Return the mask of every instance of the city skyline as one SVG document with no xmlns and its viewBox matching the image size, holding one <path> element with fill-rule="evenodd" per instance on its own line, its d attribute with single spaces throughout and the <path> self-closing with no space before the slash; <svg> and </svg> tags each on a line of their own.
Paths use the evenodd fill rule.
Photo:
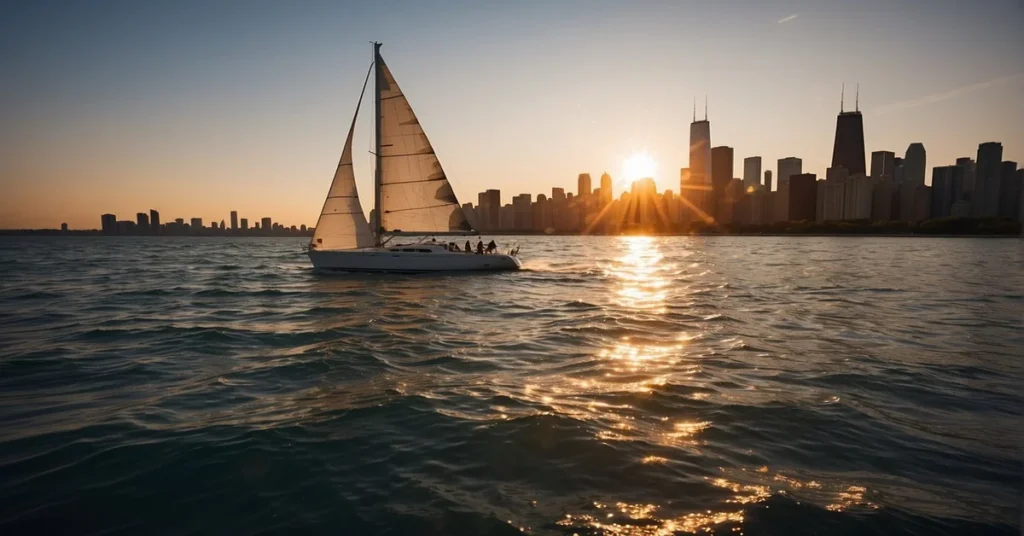
<svg viewBox="0 0 1024 536">
<path fill-rule="evenodd" d="M 55 13 L 32 6 L 18 6 L 4 25 L 10 84 L 0 98 L 13 117 L 1 129 L 0 179 L 6 194 L 0 204 L 0 228 L 59 227 L 96 228 L 99 213 L 134 214 L 138 206 L 154 206 L 164 213 L 221 219 L 232 210 L 253 214 L 268 206 L 284 221 L 313 225 L 331 178 L 369 54 L 368 39 L 383 40 L 463 204 L 476 201 L 476 192 L 500 188 L 505 204 L 518 192 L 549 193 L 552 186 L 573 190 L 579 173 L 610 174 L 618 191 L 629 187 L 621 167 L 632 154 L 646 151 L 654 161 L 657 190 L 678 190 L 679 170 L 690 166 L 689 130 L 694 97 L 701 106 L 707 94 L 711 147 L 733 147 L 733 177 L 742 177 L 745 158 L 761 156 L 761 171 L 777 172 L 776 161 L 789 155 L 802 159 L 802 172 L 824 177 L 831 162 L 841 87 L 845 82 L 847 111 L 853 86 L 859 83 L 859 108 L 864 114 L 865 159 L 876 150 L 902 152 L 915 141 L 928 148 L 924 184 L 931 184 L 933 167 L 953 165 L 983 142 L 1002 141 L 1002 161 L 1022 161 L 1023 74 L 1007 70 L 1024 41 L 1012 23 L 1020 7 L 999 1 L 979 8 L 938 2 L 930 14 L 880 3 L 825 7 L 794 2 L 724 7 L 637 5 L 631 12 L 606 2 L 590 9 L 532 4 L 503 8 L 504 18 L 478 8 L 454 16 L 454 33 L 446 40 L 426 36 L 451 13 L 451 8 L 410 6 L 394 28 L 381 31 L 379 13 L 314 4 L 303 14 L 257 5 L 250 23 L 231 22 L 230 3 L 209 7 L 186 3 L 180 13 L 143 5 L 104 19 L 97 9 L 69 5 L 44 32 L 43 21 Z M 190 17 L 201 17 L 195 45 L 179 49 L 178 32 Z M 702 26 L 729 21 L 741 44 L 726 43 Z M 356 161 L 361 197 L 370 194 L 368 157 Z M 92 21 L 54 43 L 46 42 L 49 33 L 83 19 Z M 935 29 L 954 26 L 966 41 L 944 45 Z M 59 47 L 80 47 L 82 65 L 70 65 Z M 319 19 L 352 26 L 353 32 L 325 32 Z M 715 44 L 700 58 L 678 53 L 705 42 Z M 482 51 L 465 50 L 459 39 L 480 39 Z M 155 57 L 165 61 L 169 75 L 147 67 Z M 536 39 L 510 38 L 531 27 Z M 229 60 L 243 67 L 218 70 Z M 217 38 L 222 29 L 238 40 Z M 366 134 L 355 144 L 366 148 Z M 95 39 L 106 31 L 110 42 Z"/>
</svg>

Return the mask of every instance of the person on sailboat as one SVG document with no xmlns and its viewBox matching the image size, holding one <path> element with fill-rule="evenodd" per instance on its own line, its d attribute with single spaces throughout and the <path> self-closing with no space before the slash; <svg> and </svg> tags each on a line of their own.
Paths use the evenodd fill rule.
<svg viewBox="0 0 1024 536">
<path fill-rule="evenodd" d="M 465 252 L 472 252 L 472 249 L 471 244 L 469 240 L 467 240 L 465 244 Z"/>
<path fill-rule="evenodd" d="M 476 253 L 481 255 L 484 254 L 484 246 L 483 244 L 482 239 L 478 241 L 476 248 Z"/>
<path fill-rule="evenodd" d="M 495 252 L 497 249 L 497 245 L 492 238 L 487 246 L 486 253 L 490 254 Z"/>
</svg>

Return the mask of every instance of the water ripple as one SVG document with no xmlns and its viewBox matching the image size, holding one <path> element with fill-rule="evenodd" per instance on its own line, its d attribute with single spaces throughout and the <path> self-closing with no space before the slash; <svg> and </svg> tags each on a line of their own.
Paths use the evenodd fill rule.
<svg viewBox="0 0 1024 536">
<path fill-rule="evenodd" d="M 1024 337 L 1020 328 L 1024 251 L 1018 239 L 898 239 L 875 238 L 631 237 L 524 238 L 525 270 L 516 274 L 328 277 L 313 274 L 294 239 L 0 238 L 0 418 L 0 533 L 254 533 L 667 535 L 672 534 L 1014 534 L 1022 519 L 1019 497 Z"/>
</svg>

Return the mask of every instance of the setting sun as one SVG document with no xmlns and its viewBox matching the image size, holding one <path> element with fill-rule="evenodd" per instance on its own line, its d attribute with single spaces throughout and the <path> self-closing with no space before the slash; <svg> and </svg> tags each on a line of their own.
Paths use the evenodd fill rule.
<svg viewBox="0 0 1024 536">
<path fill-rule="evenodd" d="M 656 170 L 656 162 L 645 152 L 637 152 L 626 158 L 623 164 L 623 179 L 629 183 L 642 178 L 653 178 Z"/>
</svg>

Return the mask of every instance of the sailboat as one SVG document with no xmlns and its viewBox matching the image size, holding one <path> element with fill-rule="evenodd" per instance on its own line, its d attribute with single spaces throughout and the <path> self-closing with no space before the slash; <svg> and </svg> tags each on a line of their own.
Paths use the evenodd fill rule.
<svg viewBox="0 0 1024 536">
<path fill-rule="evenodd" d="M 315 269 L 355 272 L 394 272 L 415 273 L 430 272 L 518 270 L 521 266 L 517 250 L 507 253 L 468 251 L 424 239 L 414 243 L 392 244 L 393 239 L 404 236 L 444 236 L 477 234 L 468 222 L 436 155 L 410 105 L 380 54 L 381 44 L 374 42 L 373 61 L 368 71 L 341 157 L 312 238 L 306 251 Z M 370 75 L 374 74 L 373 104 L 375 111 L 374 146 L 375 163 L 374 182 L 374 230 L 368 224 L 358 197 L 352 155 L 353 137 L 362 100 Z"/>
</svg>

